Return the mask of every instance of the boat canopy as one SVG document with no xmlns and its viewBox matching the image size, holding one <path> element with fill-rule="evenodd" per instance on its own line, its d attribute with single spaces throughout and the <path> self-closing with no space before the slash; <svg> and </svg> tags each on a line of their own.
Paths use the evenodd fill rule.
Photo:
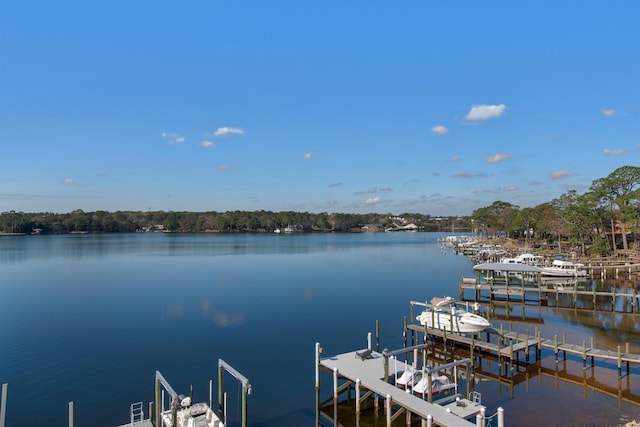
<svg viewBox="0 0 640 427">
<path fill-rule="evenodd" d="M 482 264 L 474 265 L 473 270 L 480 271 L 491 271 L 514 272 L 520 272 L 541 273 L 544 271 L 542 268 L 522 263 L 486 263 Z"/>
</svg>

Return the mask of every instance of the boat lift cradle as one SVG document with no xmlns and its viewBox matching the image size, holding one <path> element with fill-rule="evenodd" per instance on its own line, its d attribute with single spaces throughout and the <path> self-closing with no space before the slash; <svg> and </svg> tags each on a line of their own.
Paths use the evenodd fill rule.
<svg viewBox="0 0 640 427">
<path fill-rule="evenodd" d="M 247 397 L 252 391 L 252 387 L 247 378 L 222 359 L 218 359 L 218 396 L 219 410 L 222 420 L 226 418 L 226 399 L 226 395 L 223 390 L 223 376 L 225 370 L 242 384 L 242 427 L 247 427 Z M 172 425 L 176 426 L 177 411 L 180 404 L 180 397 L 159 371 L 156 371 L 155 392 L 155 419 L 161 426 L 161 402 L 162 400 L 160 386 L 169 394 L 171 405 L 171 413 Z M 224 420 L 225 425 L 227 420 Z"/>
</svg>

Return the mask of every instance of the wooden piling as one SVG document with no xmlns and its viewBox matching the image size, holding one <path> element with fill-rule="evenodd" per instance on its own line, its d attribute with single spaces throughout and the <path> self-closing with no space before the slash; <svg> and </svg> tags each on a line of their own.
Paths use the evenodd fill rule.
<svg viewBox="0 0 640 427">
<path fill-rule="evenodd" d="M 2 392 L 0 402 L 0 427 L 4 427 L 5 426 L 6 416 L 6 407 L 8 388 L 8 383 L 3 383 L 2 386 Z"/>
</svg>

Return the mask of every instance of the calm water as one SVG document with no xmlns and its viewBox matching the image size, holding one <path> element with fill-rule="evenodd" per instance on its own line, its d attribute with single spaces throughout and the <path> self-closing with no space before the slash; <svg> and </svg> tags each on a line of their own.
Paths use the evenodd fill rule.
<svg viewBox="0 0 640 427">
<path fill-rule="evenodd" d="M 473 276 L 471 260 L 441 250 L 435 233 L 382 233 L 378 234 L 248 235 L 204 235 L 148 234 L 0 237 L 0 383 L 9 383 L 7 426 L 38 425 L 67 426 L 68 401 L 74 401 L 76 426 L 113 426 L 127 422 L 130 402 L 153 400 L 154 371 L 159 369 L 178 392 L 187 393 L 192 383 L 196 400 L 208 400 L 208 379 L 216 377 L 217 358 L 224 359 L 250 378 L 254 393 L 249 398 L 250 426 L 313 426 L 315 421 L 314 346 L 317 340 L 329 355 L 366 347 L 366 333 L 375 331 L 375 321 L 380 320 L 381 347 L 401 348 L 403 317 L 409 314 L 409 300 L 426 300 L 434 296 L 457 295 L 459 278 Z M 491 414 L 502 405 L 509 425 L 529 425 L 530 411 L 542 405 L 552 425 L 617 425 L 640 414 L 639 406 L 567 383 L 555 384 L 553 378 L 539 376 L 510 390 L 488 381 L 477 385 Z M 599 346 L 612 348 L 628 340 L 634 349 L 640 349 L 638 316 L 580 313 L 528 306 L 511 311 L 514 327 L 532 331 L 535 323 L 547 337 L 566 330 L 568 340 L 578 343 L 593 336 Z M 640 381 L 635 367 L 622 386 L 640 396 Z M 617 384 L 616 369 L 595 369 L 598 380 Z M 240 395 L 237 385 L 229 379 L 224 383 L 232 401 Z M 582 375 L 581 361 L 569 361 L 569 368 Z M 231 403 L 230 418 L 236 424 L 239 418 L 239 410 Z M 330 379 L 323 379 L 323 397 L 330 395 Z M 554 367 L 547 354 L 542 365 Z"/>
</svg>

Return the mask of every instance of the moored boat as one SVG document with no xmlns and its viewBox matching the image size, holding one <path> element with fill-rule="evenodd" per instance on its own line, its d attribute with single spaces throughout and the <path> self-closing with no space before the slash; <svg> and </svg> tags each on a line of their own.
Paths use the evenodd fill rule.
<svg viewBox="0 0 640 427">
<path fill-rule="evenodd" d="M 419 315 L 416 318 L 422 326 L 426 326 L 431 329 L 436 329 L 461 333 L 471 333 L 480 332 L 491 326 L 490 322 L 485 318 L 471 311 L 468 306 L 463 304 L 451 297 L 439 298 L 436 297 L 431 300 L 431 304 L 426 304 L 425 310 Z"/>
<path fill-rule="evenodd" d="M 431 391 L 433 396 L 445 393 L 454 390 L 456 385 L 445 375 L 438 375 L 435 373 L 431 373 Z M 414 386 L 412 390 L 414 394 L 418 394 L 424 396 L 428 394 L 429 390 L 429 375 L 425 374 Z"/>
<path fill-rule="evenodd" d="M 564 260 L 556 259 L 552 261 L 551 266 L 542 267 L 541 275 L 549 277 L 587 277 L 588 273 L 583 264 Z"/>
</svg>

